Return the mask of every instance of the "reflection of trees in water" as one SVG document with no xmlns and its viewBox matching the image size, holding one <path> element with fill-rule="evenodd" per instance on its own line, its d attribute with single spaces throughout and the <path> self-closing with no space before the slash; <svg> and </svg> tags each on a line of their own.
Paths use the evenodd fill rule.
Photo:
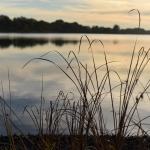
<svg viewBox="0 0 150 150">
<path fill-rule="evenodd" d="M 7 48 L 11 46 L 22 48 L 29 47 L 33 47 L 37 45 L 44 45 L 50 43 L 51 43 L 57 46 L 62 46 L 66 44 L 76 44 L 79 42 L 76 40 L 68 40 L 59 38 L 53 39 L 48 39 L 32 38 L 11 38 L 13 39 L 9 38 L 0 38 L 0 48 Z"/>
<path fill-rule="evenodd" d="M 63 46 L 65 44 L 74 44 L 74 45 L 78 43 L 78 40 L 67 40 L 59 38 L 58 39 L 54 39 L 50 40 L 51 43 L 56 45 L 57 46 Z"/>
<path fill-rule="evenodd" d="M 23 38 L 10 39 L 6 38 L 2 39 L 1 37 L 0 42 L 0 47 L 3 48 L 8 48 L 8 47 L 13 45 L 15 47 L 23 48 L 28 47 L 32 47 L 38 45 L 43 45 L 48 43 L 48 40 L 42 39 L 37 39 Z"/>
<path fill-rule="evenodd" d="M 119 43 L 119 41 L 117 40 L 113 40 L 113 44 L 115 45 Z"/>
</svg>

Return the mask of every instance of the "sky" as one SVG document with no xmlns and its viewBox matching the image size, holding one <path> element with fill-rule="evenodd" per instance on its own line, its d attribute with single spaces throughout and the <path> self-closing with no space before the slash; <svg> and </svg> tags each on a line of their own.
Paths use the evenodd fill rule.
<svg viewBox="0 0 150 150">
<path fill-rule="evenodd" d="M 57 19 L 62 19 L 69 22 L 79 22 L 80 24 L 93 26 L 94 25 L 111 27 L 115 25 L 113 24 L 118 24 L 122 28 L 131 27 L 137 27 L 138 25 L 138 16 L 136 12 L 134 12 L 131 14 L 127 13 L 132 9 L 137 9 L 140 11 L 141 15 L 141 27 L 143 28 L 150 29 L 150 1 L 148 0 L 0 0 L 0 14 L 7 15 L 12 18 L 15 17 L 24 16 L 30 18 L 34 18 L 38 20 L 44 20 L 50 22 L 54 21 Z"/>
</svg>

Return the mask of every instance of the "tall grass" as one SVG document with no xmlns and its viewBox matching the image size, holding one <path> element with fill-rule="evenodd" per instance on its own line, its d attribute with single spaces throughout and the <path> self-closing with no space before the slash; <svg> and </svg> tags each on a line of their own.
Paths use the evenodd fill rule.
<svg viewBox="0 0 150 150">
<path fill-rule="evenodd" d="M 88 146 L 88 140 L 91 135 L 94 139 L 96 149 L 114 149 L 118 150 L 122 148 L 124 141 L 125 137 L 129 136 L 133 134 L 139 135 L 139 133 L 148 134 L 142 127 L 142 120 L 138 111 L 138 106 L 146 93 L 150 85 L 149 80 L 146 85 L 142 87 L 142 90 L 139 95 L 135 96 L 134 92 L 140 83 L 140 78 L 145 68 L 149 62 L 148 54 L 150 50 L 149 48 L 146 52 L 143 46 L 138 52 L 136 56 L 135 53 L 137 41 L 136 41 L 134 46 L 128 71 L 125 81 L 122 80 L 118 72 L 110 68 L 110 64 L 115 62 L 111 61 L 110 63 L 107 58 L 107 53 L 104 48 L 104 53 L 105 62 L 103 65 L 97 66 L 95 60 L 94 53 L 92 49 L 92 46 L 95 41 L 91 41 L 87 36 L 82 36 L 80 41 L 78 54 L 72 51 L 70 51 L 67 57 L 57 51 L 54 52 L 63 60 L 66 65 L 65 69 L 60 66 L 55 62 L 50 60 L 43 57 L 35 58 L 26 63 L 24 67 L 32 61 L 36 59 L 41 61 L 45 61 L 51 63 L 60 69 L 71 81 L 74 85 L 78 92 L 79 97 L 73 100 L 73 102 L 68 99 L 68 96 L 61 92 L 55 102 L 50 102 L 50 106 L 48 110 L 45 110 L 46 118 L 46 123 L 47 127 L 45 134 L 52 135 L 57 135 L 61 133 L 59 129 L 64 122 L 66 124 L 65 128 L 68 132 L 70 136 L 73 147 L 71 148 L 72 150 L 74 146 L 79 149 L 86 149 Z M 93 70 L 88 70 L 88 65 L 79 60 L 78 56 L 80 52 L 83 38 L 86 38 L 89 43 L 89 49 L 91 53 Z M 107 127 L 102 103 L 105 103 L 106 100 L 110 100 L 111 107 L 112 111 L 112 115 L 113 127 L 111 131 Z M 38 125 L 42 118 L 40 117 L 39 123 L 37 120 L 37 117 L 31 109 L 31 112 L 28 112 L 35 125 L 39 130 L 39 134 L 42 126 Z M 115 101 L 114 90 L 119 88 L 119 107 L 115 106 Z M 114 86 L 112 78 L 112 74 L 115 74 L 119 81 L 118 84 Z M 113 142 L 109 140 L 107 136 L 105 136 L 109 134 L 114 136 Z M 104 75 L 100 74 L 99 70 L 103 67 L 105 71 Z M 105 47 L 102 41 L 98 40 L 103 48 Z M 137 115 L 138 121 L 135 121 L 135 115 Z M 42 106 L 41 104 L 40 110 Z"/>
</svg>

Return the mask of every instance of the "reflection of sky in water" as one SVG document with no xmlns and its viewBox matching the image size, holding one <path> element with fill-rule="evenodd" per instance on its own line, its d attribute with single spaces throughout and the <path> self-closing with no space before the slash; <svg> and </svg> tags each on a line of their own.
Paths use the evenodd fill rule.
<svg viewBox="0 0 150 150">
<path fill-rule="evenodd" d="M 15 45 L 11 42 L 8 47 L 2 46 L 0 53 L 0 80 L 2 80 L 4 87 L 4 94 L 6 99 L 9 100 L 8 83 L 8 76 L 7 78 L 8 69 L 9 67 L 10 73 L 11 87 L 13 108 L 17 111 L 20 116 L 23 116 L 22 112 L 24 107 L 27 105 L 33 106 L 39 104 L 40 100 L 41 93 L 42 73 L 44 77 L 44 96 L 47 101 L 55 99 L 55 98 L 60 90 L 64 90 L 66 92 L 74 91 L 74 86 L 64 74 L 57 68 L 53 65 L 47 62 L 36 60 L 29 64 L 26 68 L 22 68 L 25 63 L 32 58 L 39 57 L 47 52 L 56 50 L 60 52 L 66 56 L 70 49 L 71 50 L 78 51 L 78 43 L 80 39 L 81 35 L 79 34 L 74 35 L 72 34 L 41 34 L 30 34 L 24 35 L 10 34 L 8 35 L 1 35 L 0 39 L 17 39 L 21 38 L 30 40 L 32 38 L 48 40 L 48 42 L 41 43 L 37 40 L 34 42 L 25 41 L 23 45 L 23 50 L 19 43 Z M 118 61 L 115 63 L 109 65 L 115 69 L 120 72 L 121 78 L 125 77 L 130 58 L 136 37 L 135 35 L 89 35 L 89 38 L 94 39 L 98 39 L 102 40 L 104 44 L 108 54 L 108 61 Z M 87 49 L 88 47 L 87 42 L 84 41 L 81 47 L 81 52 L 79 57 L 83 62 L 88 64 L 90 70 L 91 66 L 91 55 Z M 93 46 L 94 54 L 96 61 L 97 65 L 104 64 L 104 60 L 103 49 L 99 42 L 96 42 Z M 67 67 L 66 66 L 63 60 L 55 53 L 50 53 L 44 57 L 56 62 L 63 68 Z M 141 46 L 149 47 L 149 41 L 150 37 L 145 35 L 146 36 L 141 35 L 138 37 L 139 41 L 137 45 L 137 50 L 139 50 Z M 149 106 L 145 99 L 140 106 L 140 110 L 145 112 L 146 115 L 149 111 Z M 145 79 L 149 78 L 149 67 L 145 72 L 144 79 L 141 79 L 144 84 Z M 109 102 L 105 103 L 106 110 L 110 111 L 108 106 Z M 104 67 L 101 72 L 105 71 Z M 99 77 L 101 77 L 101 73 L 99 73 Z M 24 115 L 24 120 L 26 120 Z M 109 116 L 108 119 L 109 122 Z"/>
</svg>

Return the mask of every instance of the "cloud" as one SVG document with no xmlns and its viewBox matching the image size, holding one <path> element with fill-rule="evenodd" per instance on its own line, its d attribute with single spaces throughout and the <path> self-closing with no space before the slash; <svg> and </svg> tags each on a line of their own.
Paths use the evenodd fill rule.
<svg viewBox="0 0 150 150">
<path fill-rule="evenodd" d="M 62 1 L 58 0 L 1 0 L 0 3 L 2 5 L 9 6 L 24 7 L 40 8 L 50 9 L 54 10 L 52 9 L 60 9 L 60 8 L 62 9 L 66 7 L 70 7 L 68 6 L 72 7 L 76 6 L 77 7 L 82 5 L 86 5 L 87 4 L 83 1 L 85 0 L 80 1 L 80 0 L 73 1 L 75 0 L 60 0 Z"/>
<path fill-rule="evenodd" d="M 112 26 L 117 23 L 124 26 L 124 27 L 129 26 L 129 27 L 133 25 L 134 27 L 133 16 L 132 19 L 129 18 L 128 11 L 134 8 L 138 8 L 140 11 L 144 26 L 147 27 L 149 26 L 148 17 L 150 13 L 149 9 L 150 5 L 150 4 L 148 0 L 139 1 L 141 0 L 134 0 L 130 1 L 128 0 L 100 0 L 91 0 L 93 1 L 85 0 L 32 0 L 1 0 L 0 3 L 0 13 L 8 15 L 12 17 L 16 17 L 20 16 L 31 17 L 35 18 L 39 20 L 45 20 L 50 22 L 55 20 L 58 19 L 63 19 L 70 22 L 76 21 L 86 25 L 92 25 L 96 24 L 101 25 Z M 132 14 L 136 15 L 136 12 Z M 137 23 L 135 20 L 135 24 Z M 124 23 L 127 22 L 129 23 Z"/>
</svg>

